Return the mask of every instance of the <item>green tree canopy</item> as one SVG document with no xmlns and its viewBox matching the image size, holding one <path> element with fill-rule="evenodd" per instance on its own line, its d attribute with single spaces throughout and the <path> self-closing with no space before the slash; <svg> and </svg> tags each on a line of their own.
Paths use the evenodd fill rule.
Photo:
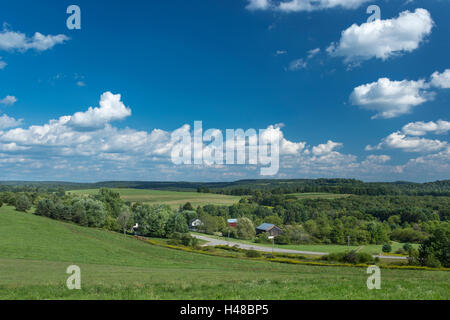
<svg viewBox="0 0 450 320">
<path fill-rule="evenodd" d="M 240 218 L 238 219 L 237 228 L 237 234 L 238 238 L 243 239 L 249 240 L 254 238 L 256 234 L 255 228 L 252 221 L 250 219 L 243 217 L 245 218 Z"/>
<path fill-rule="evenodd" d="M 25 212 L 30 209 L 31 209 L 31 202 L 28 197 L 24 194 L 18 197 L 16 201 L 16 205 L 15 206 L 17 211 L 20 211 Z"/>
</svg>

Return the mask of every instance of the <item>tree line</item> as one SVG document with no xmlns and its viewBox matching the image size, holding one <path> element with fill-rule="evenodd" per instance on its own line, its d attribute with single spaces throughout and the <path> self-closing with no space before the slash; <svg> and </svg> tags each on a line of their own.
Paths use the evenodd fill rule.
<svg viewBox="0 0 450 320">
<path fill-rule="evenodd" d="M 248 180 L 238 181 L 224 187 L 206 186 L 199 186 L 196 192 L 207 193 L 212 193 L 241 196 L 246 195 L 253 195 L 257 192 L 266 192 L 274 194 L 313 193 L 328 193 L 377 196 L 380 195 L 404 195 L 423 196 L 427 195 L 434 196 L 450 196 L 450 180 L 446 180 L 426 183 L 396 182 L 388 183 L 384 182 L 376 183 L 367 183 L 359 180 L 351 179 L 291 179 L 287 180 Z"/>
</svg>

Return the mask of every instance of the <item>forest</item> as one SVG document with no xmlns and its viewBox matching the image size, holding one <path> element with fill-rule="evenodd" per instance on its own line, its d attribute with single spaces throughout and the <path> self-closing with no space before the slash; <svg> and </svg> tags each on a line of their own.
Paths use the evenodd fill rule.
<svg viewBox="0 0 450 320">
<path fill-rule="evenodd" d="M 52 192 L 62 189 L 66 190 L 108 188 L 125 188 L 182 191 L 192 191 L 233 195 L 251 195 L 258 190 L 275 194 L 282 194 L 316 192 L 362 195 L 415 195 L 450 196 L 450 180 L 446 180 L 423 183 L 403 182 L 365 182 L 354 179 L 325 179 L 265 179 L 243 180 L 228 182 L 197 182 L 121 181 L 110 181 L 90 183 L 41 181 L 0 181 L 0 191 L 48 191 Z"/>
</svg>

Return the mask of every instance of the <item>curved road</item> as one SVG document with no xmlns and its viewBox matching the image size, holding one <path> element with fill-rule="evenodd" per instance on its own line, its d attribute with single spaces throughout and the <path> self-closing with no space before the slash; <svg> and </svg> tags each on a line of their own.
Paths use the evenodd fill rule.
<svg viewBox="0 0 450 320">
<path fill-rule="evenodd" d="M 231 241 L 227 241 L 213 238 L 201 235 L 190 234 L 191 236 L 204 241 L 207 241 L 206 246 L 229 245 L 236 246 L 239 248 L 249 250 L 254 250 L 264 252 L 272 252 L 272 248 L 254 245 L 239 243 Z M 319 255 L 321 256 L 326 255 L 329 253 L 320 252 L 304 251 L 288 249 L 274 248 L 273 250 L 274 252 L 283 253 L 299 254 L 314 255 Z M 406 257 L 392 256 L 383 256 L 375 255 L 372 257 L 377 257 L 385 259 L 398 259 L 402 260 L 407 259 Z"/>
</svg>

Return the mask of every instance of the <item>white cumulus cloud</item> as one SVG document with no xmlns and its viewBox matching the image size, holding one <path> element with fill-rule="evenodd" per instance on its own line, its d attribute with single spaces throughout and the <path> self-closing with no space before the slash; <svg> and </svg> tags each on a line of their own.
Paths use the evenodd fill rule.
<svg viewBox="0 0 450 320">
<path fill-rule="evenodd" d="M 1 116 L 0 117 L 0 130 L 2 130 L 13 127 L 16 127 L 20 125 L 22 121 L 22 119 L 17 120 L 14 118 L 10 117 L 5 114 Z"/>
<path fill-rule="evenodd" d="M 438 88 L 443 88 L 447 89 L 450 88 L 450 69 L 446 69 L 443 73 L 439 73 L 438 71 L 434 72 L 431 76 L 431 85 Z"/>
<path fill-rule="evenodd" d="M 388 59 L 393 56 L 416 50 L 431 32 L 434 23 L 429 12 L 425 9 L 418 8 L 413 12 L 407 11 L 401 12 L 397 18 L 367 22 L 360 25 L 354 24 L 342 32 L 341 37 L 338 43 L 333 43 L 327 48 L 327 52 L 333 56 L 343 57 L 346 63 L 356 63 L 373 58 L 384 60 Z"/>
<path fill-rule="evenodd" d="M 26 36 L 24 33 L 12 31 L 4 29 L 0 33 L 0 50 L 9 51 L 15 51 L 15 50 L 23 52 L 32 49 L 39 51 L 43 51 L 48 50 L 54 47 L 55 45 L 63 43 L 69 39 L 68 37 L 62 34 L 56 35 L 45 35 L 37 32 L 31 37 Z"/>
<path fill-rule="evenodd" d="M 436 93 L 431 89 L 443 89 L 450 88 L 450 68 L 441 73 L 437 71 L 432 74 L 429 81 L 422 79 L 416 81 L 410 80 L 395 81 L 388 78 L 381 78 L 374 82 L 358 86 L 352 92 L 350 96 L 350 101 L 353 105 L 357 105 L 365 109 L 372 110 L 378 112 L 371 118 L 393 118 L 411 112 L 413 108 L 426 102 L 433 99 Z"/>
<path fill-rule="evenodd" d="M 385 163 L 391 160 L 391 157 L 387 155 L 368 155 L 366 159 L 366 163 L 373 163 L 380 164 Z"/>
<path fill-rule="evenodd" d="M 296 0 L 280 1 L 258 0 L 247 0 L 249 4 L 245 7 L 249 10 L 269 10 L 285 12 L 300 12 L 305 11 L 309 12 L 312 11 L 336 8 L 351 9 L 355 9 L 359 7 L 363 4 L 368 2 L 370 0 Z"/>
<path fill-rule="evenodd" d="M 427 123 L 422 121 L 409 123 L 402 128 L 402 131 L 406 134 L 416 136 L 422 136 L 428 133 L 442 134 L 447 133 L 450 129 L 450 121 L 439 120 L 435 122 L 431 121 Z"/>
<path fill-rule="evenodd" d="M 319 146 L 314 146 L 312 149 L 312 153 L 317 156 L 320 156 L 325 155 L 331 153 L 337 148 L 342 147 L 343 144 L 342 143 L 334 142 L 330 140 L 326 142 L 328 143 L 322 144 L 317 145 Z"/>
<path fill-rule="evenodd" d="M 106 92 L 102 94 L 100 101 L 100 107 L 90 108 L 84 112 L 78 112 L 74 114 L 68 122 L 69 125 L 80 128 L 85 129 L 99 128 L 110 122 L 123 119 L 131 115 L 131 109 L 126 107 L 121 100 L 121 94 L 113 94 L 110 92 Z"/>
<path fill-rule="evenodd" d="M 20 125 L 20 121 L 4 116 L 0 118 L 0 169 L 8 179 L 29 179 L 31 175 L 34 179 L 99 180 L 111 179 L 122 180 L 130 179 L 161 180 L 197 179 L 199 178 L 220 180 L 225 177 L 258 178 L 260 170 L 257 165 L 247 164 L 238 166 L 213 164 L 177 166 L 171 162 L 171 155 L 179 142 L 172 140 L 172 132 L 186 133 L 192 136 L 194 129 L 188 123 L 171 132 L 156 128 L 150 131 L 114 127 L 110 122 L 127 116 L 132 111 L 123 105 L 120 96 L 108 92 L 102 95 L 100 107 L 77 113 L 84 124 L 92 125 L 92 118 L 97 115 L 101 120 L 98 127 L 82 131 L 71 122 L 76 115 L 65 115 L 41 125 L 32 125 L 27 127 L 10 128 Z M 409 161 L 404 165 L 389 165 L 390 155 L 371 155 L 361 161 L 354 155 L 340 152 L 344 144 L 330 140 L 325 143 L 307 147 L 306 142 L 289 140 L 285 137 L 282 124 L 270 125 L 260 133 L 263 142 L 272 142 L 279 141 L 280 169 L 277 178 L 300 177 L 341 177 L 364 178 L 372 180 L 413 178 L 422 180 L 431 177 L 438 177 L 448 171 L 449 144 L 438 140 L 425 139 L 408 134 L 422 130 L 432 133 L 444 132 L 447 124 L 436 121 L 437 127 L 431 128 L 429 124 L 404 126 L 407 133 L 401 131 L 390 137 L 374 149 L 388 147 L 411 151 L 425 150 L 426 155 Z M 223 131 L 216 129 L 209 129 L 213 137 L 226 137 Z M 207 139 L 202 142 L 207 154 L 214 149 Z M 254 134 L 250 135 L 247 152 L 258 134 L 253 130 Z M 115 116 L 105 116 L 105 111 L 114 109 Z M 192 150 L 190 145 L 183 151 Z"/>
<path fill-rule="evenodd" d="M 271 5 L 269 0 L 248 0 L 248 5 L 247 3 L 246 9 L 253 11 L 254 10 L 265 10 L 269 8 L 270 6 Z"/>
<path fill-rule="evenodd" d="M 7 95 L 6 97 L 0 100 L 0 104 L 1 104 L 5 105 L 10 106 L 14 104 L 18 101 L 16 97 L 14 96 Z"/>
<path fill-rule="evenodd" d="M 387 78 L 381 78 L 376 82 L 362 85 L 355 88 L 350 96 L 350 100 L 353 105 L 357 105 L 364 109 L 372 110 L 378 113 L 372 118 L 391 118 L 411 112 L 412 108 L 424 103 L 432 98 L 433 94 L 424 90 L 429 87 L 425 80 L 411 81 L 407 80 L 399 81 L 393 81 Z"/>
<path fill-rule="evenodd" d="M 366 151 L 379 150 L 384 148 L 397 149 L 407 152 L 422 152 L 426 153 L 439 151 L 449 146 L 448 142 L 435 139 L 430 139 L 419 137 L 428 134 L 426 133 L 439 134 L 446 134 L 450 129 L 450 122 L 441 120 L 436 121 L 424 122 L 421 121 L 409 123 L 404 126 L 401 131 L 394 132 L 386 137 L 376 146 L 366 146 Z"/>
</svg>

